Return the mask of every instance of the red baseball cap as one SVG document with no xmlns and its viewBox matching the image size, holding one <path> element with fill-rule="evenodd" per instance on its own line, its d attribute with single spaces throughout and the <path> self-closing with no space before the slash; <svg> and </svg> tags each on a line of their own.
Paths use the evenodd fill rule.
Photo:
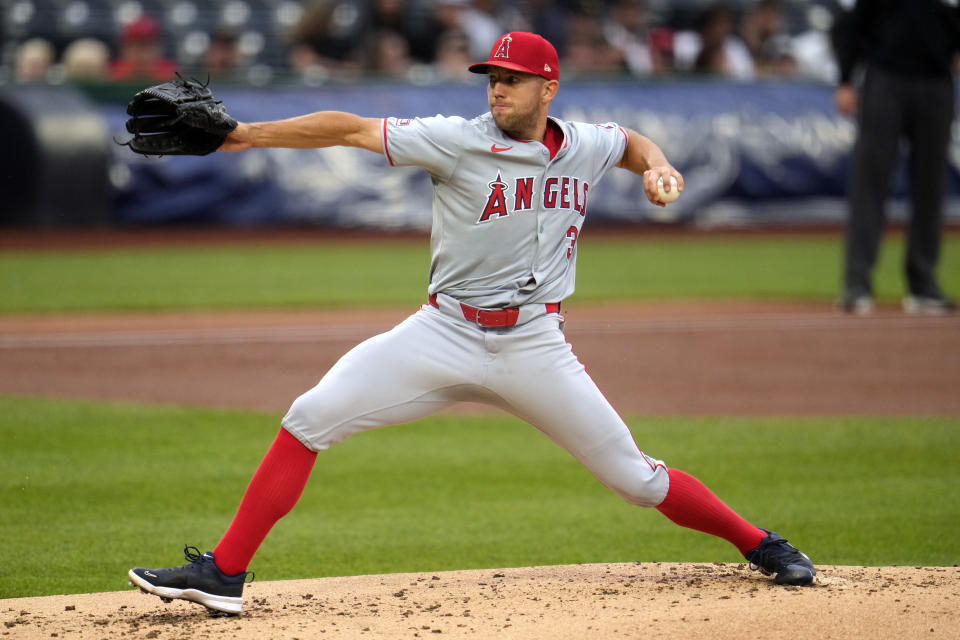
<svg viewBox="0 0 960 640">
<path fill-rule="evenodd" d="M 557 52 L 551 44 L 541 36 L 530 32 L 510 32 L 500 37 L 492 47 L 489 60 L 471 65 L 468 70 L 474 73 L 487 73 L 488 67 L 497 67 L 536 75 L 551 80 L 559 80 L 559 64 Z"/>
<path fill-rule="evenodd" d="M 123 30 L 122 39 L 125 42 L 153 42 L 159 40 L 161 33 L 161 27 L 159 22 L 155 19 L 149 16 L 142 16 L 130 24 Z"/>
</svg>

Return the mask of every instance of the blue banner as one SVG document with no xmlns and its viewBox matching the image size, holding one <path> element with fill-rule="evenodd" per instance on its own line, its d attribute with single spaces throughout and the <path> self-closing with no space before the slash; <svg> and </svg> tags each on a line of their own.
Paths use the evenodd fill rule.
<svg viewBox="0 0 960 640">
<path fill-rule="evenodd" d="M 639 178 L 625 171 L 612 170 L 591 194 L 589 216 L 593 221 L 623 223 L 686 223 L 705 227 L 828 224 L 842 222 L 846 209 L 844 197 L 848 158 L 856 133 L 855 124 L 834 112 L 832 87 L 814 84 L 779 83 L 745 84 L 680 80 L 655 83 L 563 83 L 551 112 L 562 119 L 617 123 L 634 129 L 655 141 L 685 177 L 686 188 L 682 198 L 662 209 L 645 201 Z M 235 154 L 219 153 L 204 157 L 142 158 L 122 147 L 115 148 L 110 172 L 118 224 L 192 222 L 245 226 L 303 223 L 347 227 L 426 229 L 431 224 L 431 184 L 422 170 L 390 167 L 384 156 L 346 147 L 314 150 L 257 149 Z M 485 87 L 480 84 L 433 86 L 374 84 L 262 90 L 228 89 L 217 91 L 232 115 L 243 121 L 277 120 L 320 110 L 342 110 L 369 117 L 449 115 L 474 116 L 486 111 Z M 960 143 L 952 140 L 947 218 L 960 221 Z M 904 199 L 905 183 L 902 169 L 891 187 L 890 219 L 903 219 L 908 212 Z M 103 109 L 115 138 L 126 139 L 124 107 L 109 105 Z"/>
</svg>

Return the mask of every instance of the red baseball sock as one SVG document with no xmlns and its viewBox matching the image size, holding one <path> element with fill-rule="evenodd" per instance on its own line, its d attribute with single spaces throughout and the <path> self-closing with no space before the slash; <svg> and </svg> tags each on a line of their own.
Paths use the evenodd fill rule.
<svg viewBox="0 0 960 640">
<path fill-rule="evenodd" d="M 756 548 L 766 533 L 746 521 L 726 505 L 701 482 L 687 473 L 674 469 L 668 469 L 670 482 L 667 496 L 657 508 L 660 512 L 676 524 L 723 538 L 738 548 L 742 554 Z"/>
<path fill-rule="evenodd" d="M 218 545 L 214 550 L 215 562 L 219 569 L 229 576 L 245 570 L 262 542 L 274 524 L 291 510 L 301 496 L 318 454 L 308 449 L 285 429 L 281 428 L 279 433 L 254 475 L 244 495 L 234 519 Z"/>
</svg>

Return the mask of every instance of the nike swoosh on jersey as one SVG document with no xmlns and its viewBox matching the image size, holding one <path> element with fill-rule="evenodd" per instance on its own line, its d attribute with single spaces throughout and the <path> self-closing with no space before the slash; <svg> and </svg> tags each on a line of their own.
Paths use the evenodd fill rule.
<svg viewBox="0 0 960 640">
<path fill-rule="evenodd" d="M 500 147 L 495 144 L 494 143 L 491 147 L 491 151 L 495 153 L 500 152 L 506 151 L 512 149 L 512 146 Z"/>
</svg>

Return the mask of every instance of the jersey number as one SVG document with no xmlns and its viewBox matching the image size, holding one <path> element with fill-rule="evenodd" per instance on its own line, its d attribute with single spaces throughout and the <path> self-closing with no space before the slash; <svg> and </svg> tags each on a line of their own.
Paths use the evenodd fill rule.
<svg viewBox="0 0 960 640">
<path fill-rule="evenodd" d="M 566 253 L 568 259 L 571 259 L 573 251 L 577 242 L 578 230 L 575 226 L 572 226 L 567 230 L 566 237 L 570 239 L 570 243 Z"/>
</svg>

